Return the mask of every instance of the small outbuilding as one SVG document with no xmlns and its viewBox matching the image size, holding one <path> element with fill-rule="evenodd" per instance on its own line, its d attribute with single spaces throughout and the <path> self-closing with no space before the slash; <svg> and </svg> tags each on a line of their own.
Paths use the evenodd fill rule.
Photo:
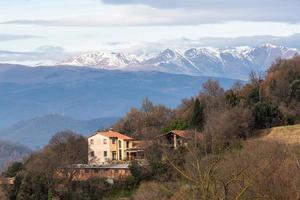
<svg viewBox="0 0 300 200">
<path fill-rule="evenodd" d="M 176 149 L 177 147 L 186 145 L 191 141 L 203 140 L 204 137 L 203 134 L 197 131 L 189 130 L 173 130 L 161 135 L 154 137 L 158 144 L 172 148 Z"/>
</svg>

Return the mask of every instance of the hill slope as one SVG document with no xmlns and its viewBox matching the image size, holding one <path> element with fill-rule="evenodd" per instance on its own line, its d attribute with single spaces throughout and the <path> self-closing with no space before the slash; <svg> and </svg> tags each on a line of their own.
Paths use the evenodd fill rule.
<svg viewBox="0 0 300 200">
<path fill-rule="evenodd" d="M 275 127 L 273 128 L 260 131 L 260 134 L 263 136 L 260 139 L 267 141 L 274 141 L 287 144 L 300 144 L 300 124 L 296 124 L 298 125 L 286 126 Z"/>
<path fill-rule="evenodd" d="M 22 121 L 15 124 L 7 128 L 0 130 L 0 138 L 11 141 L 17 142 L 25 145 L 33 149 L 40 148 L 47 144 L 50 138 L 56 133 L 60 131 L 69 130 L 85 135 L 89 134 L 100 129 L 108 128 L 119 118 L 102 118 L 90 120 L 79 120 L 69 117 L 58 115 L 48 115 L 44 116 Z"/>
</svg>

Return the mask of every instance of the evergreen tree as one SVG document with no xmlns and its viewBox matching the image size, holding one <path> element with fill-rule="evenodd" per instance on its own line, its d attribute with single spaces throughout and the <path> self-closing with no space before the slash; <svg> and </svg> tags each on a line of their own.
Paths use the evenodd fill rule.
<svg viewBox="0 0 300 200">
<path fill-rule="evenodd" d="M 298 102 L 300 101 L 300 79 L 296 79 L 298 80 L 293 81 L 292 85 L 291 88 L 292 86 L 291 96 L 291 100 L 293 100 L 293 99 Z"/>
<path fill-rule="evenodd" d="M 257 129 L 264 128 L 270 128 L 274 126 L 279 125 L 282 123 L 282 115 L 278 107 L 278 106 L 273 105 L 265 102 L 260 102 L 256 104 L 255 105 L 253 111 L 254 116 L 255 120 L 255 128 L 259 128 Z"/>
<path fill-rule="evenodd" d="M 192 127 L 193 127 L 197 129 L 201 130 L 203 129 L 204 121 L 204 107 L 200 102 L 198 98 L 197 98 L 194 103 L 192 117 L 191 123 Z"/>
<path fill-rule="evenodd" d="M 13 163 L 12 164 L 12 165 L 8 167 L 6 171 L 2 173 L 5 177 L 15 177 L 19 171 L 20 172 L 23 168 L 23 163 L 21 162 L 15 162 Z"/>
</svg>

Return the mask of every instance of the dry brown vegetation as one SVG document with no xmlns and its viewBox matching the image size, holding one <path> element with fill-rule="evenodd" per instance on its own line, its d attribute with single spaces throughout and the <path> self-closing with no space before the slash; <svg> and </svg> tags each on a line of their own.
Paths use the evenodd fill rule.
<svg viewBox="0 0 300 200">
<path fill-rule="evenodd" d="M 7 200 L 8 199 L 4 190 L 3 190 L 1 186 L 0 187 L 0 200 Z"/>
<path fill-rule="evenodd" d="M 287 146 L 273 142 L 269 142 L 254 140 L 244 142 L 242 151 L 233 152 L 222 154 L 205 156 L 200 154 L 193 149 L 189 149 L 185 157 L 184 166 L 173 163 L 170 164 L 181 177 L 173 182 L 153 182 L 143 183 L 137 191 L 134 199 L 147 200 L 147 199 L 202 200 L 239 199 L 300 199 L 300 193 L 298 187 L 300 183 L 299 164 L 300 155 L 298 150 L 300 146 Z"/>
<path fill-rule="evenodd" d="M 297 125 L 285 126 L 276 127 L 269 129 L 262 130 L 258 131 L 258 135 L 261 137 L 259 139 L 266 141 L 274 141 L 287 144 L 300 144 L 300 124 Z"/>
<path fill-rule="evenodd" d="M 162 127 L 197 129 L 205 134 L 203 144 L 192 145 L 193 148 L 174 152 L 164 151 L 164 159 L 160 160 L 155 159 L 155 167 L 159 169 L 153 181 L 142 183 L 136 194 L 134 199 L 179 199 L 183 200 L 204 199 L 299 199 L 300 195 L 298 189 L 300 182 L 299 168 L 300 164 L 299 158 L 300 125 L 288 126 L 300 122 L 300 56 L 288 60 L 279 60 L 273 64 L 265 76 L 260 76 L 254 73 L 251 74 L 249 83 L 242 85 L 237 83 L 231 89 L 226 91 L 215 81 L 210 80 L 203 85 L 203 90 L 197 95 L 190 99 L 185 99 L 177 109 L 171 110 L 164 109 L 159 115 L 155 115 L 150 112 L 158 107 L 150 103 L 152 107 L 148 113 L 144 109 L 138 110 L 134 109 L 117 124 L 117 130 L 127 130 L 138 135 L 142 129 L 143 134 L 148 133 L 152 136 L 157 134 Z M 160 120 L 152 120 L 151 116 L 160 116 Z M 279 125 L 283 127 L 272 128 Z M 260 133 L 256 131 L 264 129 Z M 260 135 L 258 140 L 256 134 Z"/>
</svg>

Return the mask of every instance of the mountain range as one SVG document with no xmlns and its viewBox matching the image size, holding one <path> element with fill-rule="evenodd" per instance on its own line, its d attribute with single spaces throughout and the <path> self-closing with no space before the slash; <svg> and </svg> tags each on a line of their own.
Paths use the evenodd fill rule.
<svg viewBox="0 0 300 200">
<path fill-rule="evenodd" d="M 59 64 L 65 65 L 82 66 L 113 70 L 138 71 L 156 71 L 197 76 L 207 76 L 222 77 L 246 80 L 252 71 L 260 73 L 266 71 L 277 58 L 290 58 L 299 53 L 300 51 L 294 48 L 290 48 L 281 46 L 277 46 L 270 44 L 266 44 L 256 47 L 250 47 L 246 46 L 242 47 L 226 48 L 222 49 L 218 48 L 206 47 L 183 49 L 166 49 L 160 52 L 151 52 L 131 54 L 124 52 L 94 52 L 86 53 L 67 59 Z"/>
</svg>

